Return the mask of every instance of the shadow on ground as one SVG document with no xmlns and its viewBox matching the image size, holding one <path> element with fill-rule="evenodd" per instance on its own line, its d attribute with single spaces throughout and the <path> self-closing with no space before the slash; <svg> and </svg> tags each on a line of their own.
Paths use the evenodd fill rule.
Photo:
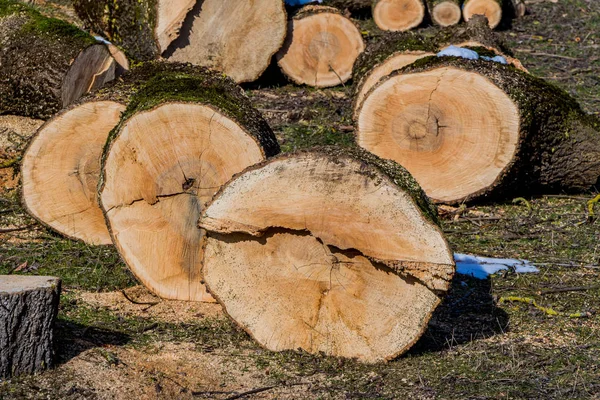
<svg viewBox="0 0 600 400">
<path fill-rule="evenodd" d="M 444 350 L 454 346 L 504 333 L 508 329 L 509 318 L 507 313 L 497 306 L 492 294 L 490 279 L 482 280 L 475 279 L 466 275 L 457 274 L 452 281 L 448 294 L 440 305 L 435 311 L 423 336 L 408 353 L 413 355 Z"/>
</svg>

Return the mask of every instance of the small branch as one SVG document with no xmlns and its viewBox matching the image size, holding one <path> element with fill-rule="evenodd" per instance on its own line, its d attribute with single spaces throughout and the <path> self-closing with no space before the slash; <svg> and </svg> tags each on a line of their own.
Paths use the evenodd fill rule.
<svg viewBox="0 0 600 400">
<path fill-rule="evenodd" d="M 549 307 L 544 307 L 539 305 L 533 298 L 512 296 L 502 296 L 497 304 L 502 304 L 506 302 L 519 302 L 527 304 L 532 305 L 537 309 L 541 311 L 550 316 L 563 316 L 571 318 L 586 318 L 591 316 L 591 313 L 587 312 L 568 313 L 556 311 Z"/>
<path fill-rule="evenodd" d="M 143 302 L 137 301 L 131 298 L 126 294 L 125 290 L 121 290 L 121 292 L 125 298 L 126 299 L 132 303 L 138 305 L 152 305 L 150 306 L 156 305 L 160 303 L 160 301 L 154 302 Z"/>
<path fill-rule="evenodd" d="M 35 226 L 35 224 L 31 224 L 26 226 L 14 228 L 6 228 L 0 229 L 0 233 L 8 233 L 20 231 L 23 231 Z"/>
<path fill-rule="evenodd" d="M 544 295 L 556 293 L 572 292 L 583 291 L 593 290 L 600 289 L 600 285 L 594 285 L 590 286 L 569 287 L 551 288 L 546 290 L 542 290 L 537 293 L 540 295 Z"/>
</svg>

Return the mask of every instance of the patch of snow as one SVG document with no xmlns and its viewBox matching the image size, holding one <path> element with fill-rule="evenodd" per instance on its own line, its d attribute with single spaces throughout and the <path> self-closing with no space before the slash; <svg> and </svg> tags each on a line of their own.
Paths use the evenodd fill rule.
<svg viewBox="0 0 600 400">
<path fill-rule="evenodd" d="M 285 3 L 290 6 L 300 6 L 315 2 L 322 3 L 323 0 L 285 0 Z"/>
<path fill-rule="evenodd" d="M 507 65 L 508 63 L 505 57 L 501 56 L 497 56 L 493 57 L 482 56 L 481 58 L 484 60 L 489 61 L 491 61 Z"/>
<path fill-rule="evenodd" d="M 100 36 L 94 36 L 95 39 L 99 42 L 105 44 L 111 44 L 111 42 L 110 42 L 104 38 Z"/>
<path fill-rule="evenodd" d="M 472 60 L 480 59 L 478 53 L 472 50 L 459 47 L 452 45 L 437 53 L 437 57 L 452 56 L 459 57 Z"/>
<path fill-rule="evenodd" d="M 502 270 L 514 269 L 515 272 L 520 273 L 538 273 L 539 269 L 534 266 L 531 262 L 526 260 L 508 259 L 484 257 L 478 256 L 454 253 L 454 257 L 456 264 L 456 269 L 457 273 L 471 276 L 478 279 L 486 279 L 490 275 Z"/>
</svg>

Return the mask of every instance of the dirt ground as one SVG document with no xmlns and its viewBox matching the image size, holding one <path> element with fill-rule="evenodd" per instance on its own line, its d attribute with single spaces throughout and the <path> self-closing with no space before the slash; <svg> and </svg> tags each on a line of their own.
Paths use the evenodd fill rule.
<svg viewBox="0 0 600 400">
<path fill-rule="evenodd" d="M 586 203 L 598 193 L 558 194 L 452 208 L 442 207 L 443 228 L 455 252 L 531 260 L 540 270 L 540 274 L 499 273 L 486 281 L 457 274 L 447 297 L 435 313 L 424 336 L 408 353 L 389 363 L 364 365 L 354 361 L 297 352 L 272 353 L 263 349 L 226 318 L 219 305 L 159 300 L 135 281 L 112 247 L 91 247 L 59 237 L 26 215 L 18 200 L 18 157 L 40 122 L 0 116 L 0 273 L 59 275 L 65 281 L 57 325 L 57 367 L 39 375 L 0 382 L 0 399 L 225 399 L 230 398 L 287 399 L 600 399 L 600 220 L 591 217 Z M 531 73 L 549 80 L 576 96 L 586 111 L 600 116 L 600 0 L 528 0 L 529 13 L 523 18 L 506 24 L 500 33 Z M 276 68 L 269 68 L 269 78 L 247 86 L 247 92 L 275 130 L 284 151 L 322 144 L 347 144 L 352 141 L 353 129 L 350 116 L 350 86 L 319 90 L 287 84 Z M 38 1 L 42 11 L 78 22 L 67 1 Z M 585 317 L 553 316 L 530 304 L 505 301 L 508 296 L 533 298 L 541 305 L 566 314 L 580 313 Z M 368 43 L 376 42 L 381 34 L 369 19 L 359 22 Z M 434 33 L 435 27 L 419 28 L 426 34 Z"/>
</svg>

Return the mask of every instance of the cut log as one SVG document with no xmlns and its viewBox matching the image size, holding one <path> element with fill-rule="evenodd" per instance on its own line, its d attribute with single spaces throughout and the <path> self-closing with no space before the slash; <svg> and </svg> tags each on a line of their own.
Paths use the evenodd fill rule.
<svg viewBox="0 0 600 400">
<path fill-rule="evenodd" d="M 360 146 L 382 157 L 396 160 L 410 171 L 430 197 L 438 202 L 454 204 L 485 197 L 502 198 L 539 192 L 571 191 L 586 190 L 596 183 L 600 175 L 600 136 L 596 119 L 583 113 L 576 101 L 566 93 L 543 81 L 506 65 L 493 62 L 468 60 L 451 57 L 429 57 L 404 68 L 379 81 L 364 101 L 357 120 L 357 141 Z"/>
<path fill-rule="evenodd" d="M 366 51 L 361 54 L 354 65 L 353 74 L 354 85 L 353 90 L 355 94 L 353 106 L 355 119 L 366 95 L 379 80 L 392 72 L 400 69 L 412 63 L 421 58 L 433 55 L 438 51 L 438 47 L 435 42 L 421 35 L 409 32 L 390 34 L 375 46 L 368 47 Z"/>
<path fill-rule="evenodd" d="M 61 280 L 57 278 L 37 276 L 0 276 L 0 332 L 0 379 L 5 379 L 24 374 L 32 374 L 53 366 L 54 359 L 53 338 L 54 322 L 57 314 L 60 297 Z"/>
<path fill-rule="evenodd" d="M 342 84 L 351 78 L 353 65 L 359 55 L 364 49 L 364 44 L 361 33 L 352 21 L 342 15 L 337 9 L 321 6 L 306 6 L 289 21 L 289 31 L 284 46 L 277 55 L 278 63 L 285 75 L 298 84 L 304 84 L 316 87 L 330 87 Z"/>
<path fill-rule="evenodd" d="M 192 0 L 124 0 L 120 1 L 104 0 L 74 0 L 73 4 L 77 14 L 92 31 L 105 36 L 112 42 L 119 46 L 123 47 L 130 56 L 138 60 L 150 60 L 159 57 L 177 37 L 188 12 L 194 7 L 196 1 Z"/>
<path fill-rule="evenodd" d="M 430 15 L 433 22 L 443 27 L 446 27 L 458 24 L 460 22 L 462 14 L 460 0 L 427 0 L 427 4 Z"/>
<path fill-rule="evenodd" d="M 131 73 L 126 75 L 117 83 L 83 98 L 76 104 L 60 112 L 42 126 L 36 133 L 23 157 L 22 166 L 22 199 L 25 209 L 41 223 L 72 239 L 81 240 L 92 245 L 108 245 L 113 244 L 97 200 L 97 189 L 100 170 L 100 160 L 109 132 L 116 126 L 132 95 L 138 91 L 148 80 L 157 75 L 171 73 L 194 73 L 207 74 L 203 68 L 173 63 L 148 62 L 137 66 Z"/>
<path fill-rule="evenodd" d="M 72 103 L 86 93 L 115 78 L 116 74 L 116 63 L 106 45 L 98 42 L 92 36 L 65 22 L 51 18 L 46 18 L 36 11 L 24 5 L 12 1 L 0 0 L 0 7 L 0 93 L 0 114 L 10 114 L 42 119 L 47 119 L 56 112 Z"/>
<path fill-rule="evenodd" d="M 475 15 L 484 15 L 488 19 L 489 27 L 492 29 L 496 28 L 501 22 L 503 13 L 503 0 L 465 0 L 463 4 L 463 17 L 467 22 Z"/>
<path fill-rule="evenodd" d="M 525 16 L 527 12 L 527 8 L 526 4 L 524 0 L 511 0 L 514 14 L 515 17 L 519 18 Z"/>
<path fill-rule="evenodd" d="M 364 151 L 323 148 L 279 157 L 251 167 L 224 186 L 207 207 L 199 225 L 209 231 L 205 252 L 204 278 L 209 289 L 235 321 L 262 345 L 275 351 L 300 348 L 311 353 L 323 352 L 332 356 L 356 357 L 363 361 L 374 362 L 391 359 L 407 350 L 420 336 L 454 273 L 453 259 L 437 223 L 437 214 L 415 181 L 402 167 L 389 160 L 382 160 Z"/>
<path fill-rule="evenodd" d="M 255 81 L 268 68 L 272 57 L 283 45 L 287 29 L 287 16 L 283 0 L 205 0 L 198 3 L 183 27 L 181 35 L 174 41 L 164 56 L 173 61 L 189 62 L 221 71 L 238 83 Z"/>
<path fill-rule="evenodd" d="M 218 73 L 207 71 L 204 78 L 183 73 L 155 78 L 134 95 L 118 126 L 109 137 L 102 163 L 102 175 L 100 183 L 100 200 L 113 241 L 125 262 L 142 283 L 161 297 L 171 299 L 201 301 L 211 300 L 202 282 L 203 244 L 205 233 L 196 227 L 196 222 L 205 204 L 220 187 L 236 173 L 277 153 L 279 149 L 275 136 L 260 114 L 250 104 L 242 89 L 229 79 Z"/>
<path fill-rule="evenodd" d="M 373 5 L 373 18 L 378 27 L 383 30 L 392 31 L 405 31 L 419 26 L 423 21 L 425 14 L 425 5 L 423 0 L 374 0 Z"/>
</svg>

